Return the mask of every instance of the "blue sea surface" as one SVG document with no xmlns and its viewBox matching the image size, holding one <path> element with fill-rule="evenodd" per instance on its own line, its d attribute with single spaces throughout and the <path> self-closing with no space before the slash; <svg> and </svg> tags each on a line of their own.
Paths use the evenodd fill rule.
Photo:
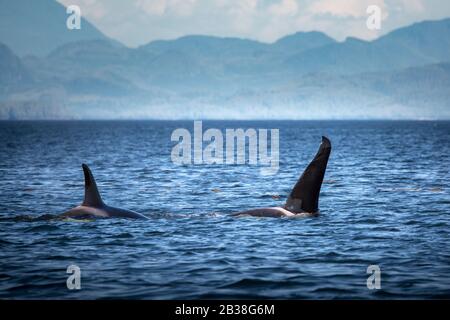
<svg viewBox="0 0 450 320">
<path fill-rule="evenodd" d="M 185 128 L 193 132 L 193 121 L 96 121 L 26 122 L 0 122 L 0 299 L 91 299 L 114 298 L 139 299 L 183 299 L 250 298 L 325 299 L 450 298 L 450 122 L 408 121 L 204 121 L 203 128 L 270 128 L 280 128 L 280 168 L 275 176 L 263 176 L 258 165 L 175 165 L 170 156 L 175 143 L 170 140 L 174 128 Z M 306 219 L 242 218 L 231 217 L 233 212 L 264 206 L 281 206 L 301 173 L 317 151 L 322 134 L 331 138 L 333 147 L 320 198 L 321 216 Z M 84 185 L 81 163 L 86 163 L 91 167 L 104 200 L 107 204 L 136 211 L 150 217 L 147 221 L 123 219 L 75 220 L 55 219 L 56 215 L 83 202 Z M 81 268 L 81 290 L 67 290 L 68 266 L 74 264 Z M 367 288 L 368 265 L 378 265 L 381 270 L 381 290 Z"/>
</svg>

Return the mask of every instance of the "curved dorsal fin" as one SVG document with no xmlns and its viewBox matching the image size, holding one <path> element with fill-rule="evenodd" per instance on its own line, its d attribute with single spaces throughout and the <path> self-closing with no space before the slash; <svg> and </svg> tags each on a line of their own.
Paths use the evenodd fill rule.
<svg viewBox="0 0 450 320">
<path fill-rule="evenodd" d="M 286 202 L 285 207 L 288 210 L 295 213 L 303 212 L 314 213 L 318 212 L 318 205 L 319 195 L 331 150 L 331 143 L 329 139 L 323 136 L 322 137 L 322 142 L 317 153 L 314 158 L 310 163 L 301 176 L 291 192 Z"/>
<path fill-rule="evenodd" d="M 85 184 L 85 193 L 84 200 L 82 205 L 85 206 L 96 207 L 100 207 L 104 205 L 104 204 L 99 193 L 95 180 L 89 168 L 86 164 L 82 164 L 83 172 L 84 172 Z"/>
</svg>

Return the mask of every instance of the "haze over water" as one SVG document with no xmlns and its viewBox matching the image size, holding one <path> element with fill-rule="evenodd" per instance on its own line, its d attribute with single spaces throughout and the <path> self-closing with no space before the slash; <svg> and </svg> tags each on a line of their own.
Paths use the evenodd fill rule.
<svg viewBox="0 0 450 320">
<path fill-rule="evenodd" d="M 235 165 L 207 165 L 177 166 L 171 162 L 170 153 L 175 143 L 170 141 L 172 131 L 179 128 L 193 129 L 193 121 L 93 121 L 89 122 L 0 122 L 0 298 L 54 298 L 77 299 L 116 298 L 154 299 L 241 298 L 450 298 L 449 209 L 450 122 L 366 121 L 203 121 L 204 131 L 208 128 L 280 128 L 280 169 L 276 176 L 261 176 L 259 166 Z M 280 206 L 317 149 L 323 134 L 331 139 L 333 147 L 320 199 L 321 217 L 308 219 L 230 218 L 232 212 L 264 206 Z M 93 221 L 63 221 L 42 215 L 55 215 L 81 203 L 84 190 L 81 162 L 91 167 L 103 198 L 107 204 L 137 211 L 151 218 L 147 221 L 109 219 Z M 66 288 L 67 268 L 71 263 L 81 267 L 81 291 L 70 291 Z M 366 285 L 368 266 L 374 264 L 381 267 L 381 290 L 369 290 Z"/>
</svg>

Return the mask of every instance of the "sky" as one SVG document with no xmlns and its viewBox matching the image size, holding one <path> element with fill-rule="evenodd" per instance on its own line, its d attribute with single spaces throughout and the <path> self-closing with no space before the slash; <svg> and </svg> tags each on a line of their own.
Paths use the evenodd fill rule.
<svg viewBox="0 0 450 320">
<path fill-rule="evenodd" d="M 186 35 L 207 35 L 245 38 L 268 42 L 272 42 L 286 35 L 301 31 L 321 31 L 341 42 L 348 36 L 371 40 L 400 27 L 424 20 L 435 20 L 450 17 L 450 1 L 446 0 L 126 0 L 56 0 L 65 5 L 78 5 L 84 18 L 90 21 L 105 34 L 131 47 L 142 45 L 154 40 L 176 38 Z M 381 9 L 382 17 L 380 30 L 369 30 L 365 24 L 369 15 L 366 11 L 369 5 L 376 5 Z"/>
</svg>

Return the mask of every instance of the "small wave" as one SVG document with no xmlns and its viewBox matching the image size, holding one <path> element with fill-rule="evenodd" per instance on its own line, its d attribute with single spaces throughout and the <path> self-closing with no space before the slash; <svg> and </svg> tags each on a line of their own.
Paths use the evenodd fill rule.
<svg viewBox="0 0 450 320">
<path fill-rule="evenodd" d="M 113 237 L 115 238 L 122 239 L 133 238 L 133 235 L 127 232 L 119 234 L 115 236 Z"/>
<path fill-rule="evenodd" d="M 153 231 L 149 231 L 144 233 L 145 238 L 146 237 L 163 236 L 167 234 L 167 232 L 159 231 L 155 230 Z"/>
<path fill-rule="evenodd" d="M 268 280 L 257 279 L 251 278 L 244 278 L 226 285 L 225 285 L 220 288 L 244 288 L 248 289 L 250 287 L 254 287 L 252 288 L 259 287 L 265 287 L 279 284 L 280 283 Z"/>
<path fill-rule="evenodd" d="M 215 212 L 211 212 L 209 213 L 208 213 L 204 216 L 209 217 L 227 217 L 227 215 Z"/>
<path fill-rule="evenodd" d="M 7 240 L 1 239 L 0 240 L 0 247 L 3 245 L 9 245 L 14 243 L 12 242 Z"/>
<path fill-rule="evenodd" d="M 280 195 L 276 194 L 264 194 L 260 196 L 259 197 L 259 198 L 264 199 L 280 200 L 282 197 Z"/>
<path fill-rule="evenodd" d="M 332 252 L 327 252 L 324 256 L 324 257 L 329 258 L 336 258 L 341 256 L 343 255 L 339 253 L 334 251 L 330 251 Z"/>
<path fill-rule="evenodd" d="M 57 215 L 48 214 L 44 214 L 44 215 L 37 216 L 29 215 L 23 215 L 9 216 L 3 217 L 5 216 L 0 217 L 0 221 L 5 221 L 5 222 L 9 221 L 14 222 L 28 222 L 47 221 L 59 219 Z"/>
<path fill-rule="evenodd" d="M 362 219 L 357 219 L 353 222 L 356 223 L 361 224 L 359 223 L 366 224 L 378 224 L 379 222 L 380 221 L 374 218 L 360 218 Z"/>
<path fill-rule="evenodd" d="M 378 191 L 381 192 L 418 192 L 423 191 L 423 189 L 418 187 L 400 187 L 396 188 L 379 188 Z"/>
<path fill-rule="evenodd" d="M 333 294 L 337 295 L 348 294 L 352 294 L 353 292 L 353 290 L 346 289 L 334 287 L 321 287 L 314 290 L 313 291 L 314 293 L 323 294 Z"/>
<path fill-rule="evenodd" d="M 34 226 L 30 228 L 25 229 L 24 232 L 28 233 L 37 232 L 41 232 L 46 231 L 44 232 L 53 231 L 59 230 L 61 229 L 57 226 L 53 225 L 40 225 L 38 226 Z"/>
</svg>

